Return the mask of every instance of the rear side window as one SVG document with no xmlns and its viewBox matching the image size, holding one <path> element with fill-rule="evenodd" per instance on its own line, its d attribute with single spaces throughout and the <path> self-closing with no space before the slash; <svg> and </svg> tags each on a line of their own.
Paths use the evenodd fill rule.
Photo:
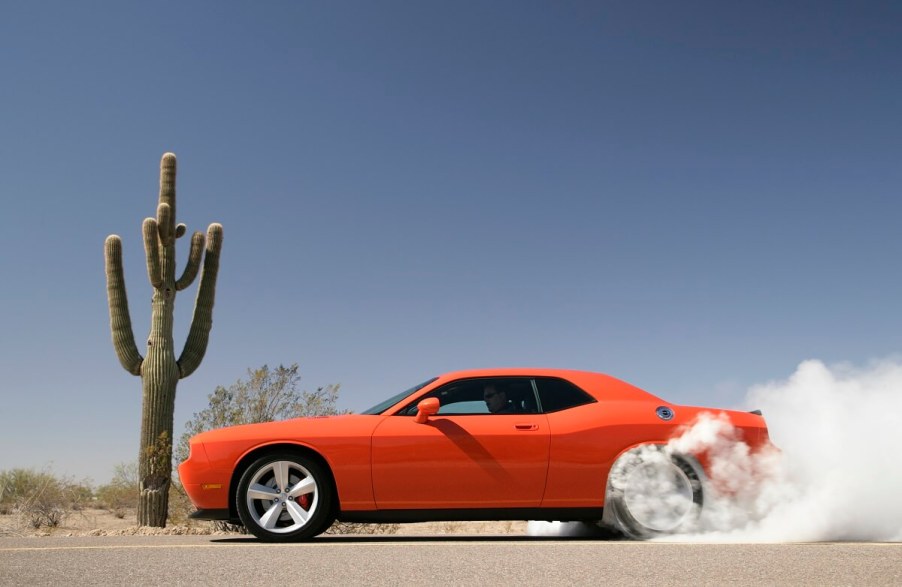
<svg viewBox="0 0 902 587">
<path fill-rule="evenodd" d="M 543 413 L 549 413 L 559 411 L 577 406 L 595 402 L 594 398 L 580 388 L 565 380 L 553 378 L 535 378 Z"/>
</svg>

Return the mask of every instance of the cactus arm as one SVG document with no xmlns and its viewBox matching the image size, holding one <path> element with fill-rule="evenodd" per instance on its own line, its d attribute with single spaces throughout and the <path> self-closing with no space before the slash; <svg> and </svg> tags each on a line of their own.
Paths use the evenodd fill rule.
<svg viewBox="0 0 902 587">
<path fill-rule="evenodd" d="M 159 203 L 157 211 L 157 221 L 159 228 L 160 241 L 162 245 L 166 246 L 170 244 L 175 240 L 173 236 L 174 228 L 173 223 L 173 219 L 171 215 L 172 211 L 171 207 L 165 203 Z"/>
<path fill-rule="evenodd" d="M 170 209 L 170 214 L 169 221 L 174 223 L 176 216 L 176 191 L 175 187 L 176 175 L 176 156 L 172 153 L 165 153 L 161 160 L 160 187 L 159 204 L 167 204 Z M 166 228 L 167 233 L 171 234 L 175 229 L 175 225 Z"/>
<path fill-rule="evenodd" d="M 159 237 L 158 224 L 156 220 L 152 218 L 146 218 L 142 226 L 142 230 L 144 238 L 148 276 L 151 285 L 155 288 L 160 288 L 163 281 L 159 252 Z"/>
<path fill-rule="evenodd" d="M 195 232 L 192 236 L 191 245 L 188 261 L 182 276 L 176 283 L 176 291 L 180 291 L 185 289 L 193 282 L 197 275 L 199 270 L 205 244 L 205 239 L 203 233 L 199 232 Z"/>
<path fill-rule="evenodd" d="M 216 222 L 209 226 L 206 241 L 206 252 L 204 260 L 203 270 L 195 304 L 192 322 L 185 346 L 178 360 L 180 379 L 189 376 L 200 364 L 206 351 L 210 331 L 212 327 L 212 315 L 215 293 L 215 288 L 223 236 L 222 226 Z"/>
<path fill-rule="evenodd" d="M 185 224 L 181 223 L 176 226 L 176 230 L 175 237 L 177 239 L 182 237 L 187 232 L 187 228 Z"/>
<path fill-rule="evenodd" d="M 107 288 L 110 316 L 111 332 L 114 347 L 120 362 L 126 371 L 134 375 L 140 375 L 143 358 L 138 351 L 135 342 L 130 317 L 124 280 L 124 273 L 122 268 L 121 239 L 115 235 L 111 235 L 105 241 L 105 257 Z"/>
</svg>

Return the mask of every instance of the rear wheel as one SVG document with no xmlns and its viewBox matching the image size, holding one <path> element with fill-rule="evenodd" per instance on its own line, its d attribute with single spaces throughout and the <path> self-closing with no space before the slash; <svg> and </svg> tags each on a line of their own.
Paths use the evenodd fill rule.
<svg viewBox="0 0 902 587">
<path fill-rule="evenodd" d="M 262 540 L 276 542 L 308 539 L 326 530 L 331 521 L 333 499 L 330 478 L 325 470 L 317 461 L 298 454 L 282 452 L 263 456 L 248 467 L 240 479 L 236 496 L 236 505 L 241 521 L 250 532 Z"/>
<path fill-rule="evenodd" d="M 605 520 L 631 538 L 644 539 L 691 530 L 700 513 L 703 502 L 703 487 L 699 473 L 686 457 L 668 454 L 659 447 L 644 447 L 627 453 L 619 459 L 612 469 L 609 481 Z"/>
</svg>

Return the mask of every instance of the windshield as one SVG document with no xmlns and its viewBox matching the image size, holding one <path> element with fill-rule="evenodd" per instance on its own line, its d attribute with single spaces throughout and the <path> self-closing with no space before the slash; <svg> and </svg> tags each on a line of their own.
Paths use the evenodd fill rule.
<svg viewBox="0 0 902 587">
<path fill-rule="evenodd" d="M 375 415 L 380 414 L 385 410 L 403 399 L 435 381 L 438 377 L 434 377 L 428 380 L 391 397 L 362 412 L 362 414 L 369 415 Z"/>
</svg>

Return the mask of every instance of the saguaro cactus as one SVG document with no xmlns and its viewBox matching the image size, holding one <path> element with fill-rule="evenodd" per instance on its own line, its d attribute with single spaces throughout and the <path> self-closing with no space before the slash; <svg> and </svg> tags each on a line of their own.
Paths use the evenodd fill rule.
<svg viewBox="0 0 902 587">
<path fill-rule="evenodd" d="M 188 261 L 180 278 L 176 279 L 175 241 L 187 232 L 184 224 L 176 224 L 176 156 L 166 152 L 161 161 L 159 201 L 155 217 L 143 220 L 143 233 L 149 281 L 153 287 L 152 319 L 145 358 L 137 350 L 130 319 L 122 266 L 122 248 L 120 236 L 112 235 L 105 240 L 106 277 L 113 345 L 123 367 L 130 373 L 141 377 L 143 395 L 139 463 L 140 497 L 138 511 L 138 525 L 165 527 L 168 509 L 168 492 L 170 484 L 174 405 L 177 381 L 195 372 L 205 353 L 212 324 L 212 314 L 223 233 L 222 226 L 215 222 L 208 227 L 206 238 L 202 232 L 193 233 Z M 176 360 L 173 339 L 173 313 L 176 293 L 190 286 L 204 261 L 189 333 L 181 355 Z"/>
</svg>

